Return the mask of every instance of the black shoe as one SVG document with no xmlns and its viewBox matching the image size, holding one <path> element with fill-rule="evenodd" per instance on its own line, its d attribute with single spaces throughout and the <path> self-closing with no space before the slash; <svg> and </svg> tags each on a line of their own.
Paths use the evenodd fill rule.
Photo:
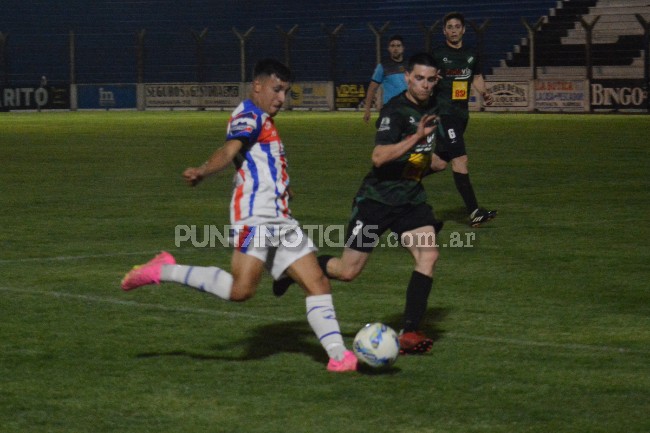
<svg viewBox="0 0 650 433">
<path fill-rule="evenodd" d="M 478 208 L 473 211 L 469 217 L 470 222 L 470 226 L 474 227 L 478 227 L 487 222 L 495 218 L 497 214 L 497 210 L 487 210 L 483 208 Z"/>
<path fill-rule="evenodd" d="M 280 297 L 284 295 L 289 288 L 295 281 L 290 277 L 287 276 L 274 281 L 272 287 L 273 293 L 276 297 Z"/>
</svg>

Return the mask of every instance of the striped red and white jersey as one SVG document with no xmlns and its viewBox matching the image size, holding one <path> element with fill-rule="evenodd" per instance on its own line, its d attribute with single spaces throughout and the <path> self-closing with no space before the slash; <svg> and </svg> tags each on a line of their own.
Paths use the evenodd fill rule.
<svg viewBox="0 0 650 433">
<path fill-rule="evenodd" d="M 247 98 L 232 113 L 227 126 L 227 140 L 238 139 L 244 144 L 235 159 L 236 171 L 230 210 L 231 224 L 257 225 L 271 221 L 280 222 L 292 219 L 288 204 L 289 196 L 288 192 L 289 178 L 284 148 L 272 117 L 256 106 L 251 100 Z"/>
</svg>

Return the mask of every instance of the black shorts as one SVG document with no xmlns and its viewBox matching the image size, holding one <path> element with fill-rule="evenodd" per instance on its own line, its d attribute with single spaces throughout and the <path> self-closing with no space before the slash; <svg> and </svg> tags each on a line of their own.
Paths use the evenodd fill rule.
<svg viewBox="0 0 650 433">
<path fill-rule="evenodd" d="M 447 162 L 455 158 L 466 155 L 466 150 L 464 138 L 464 133 L 467 127 L 469 119 L 455 116 L 443 115 L 439 119 L 439 132 L 434 153 Z"/>
<path fill-rule="evenodd" d="M 414 205 L 391 206 L 369 199 L 364 199 L 355 203 L 346 233 L 346 246 L 356 251 L 363 252 L 371 252 L 377 244 L 381 235 L 389 229 L 400 237 L 405 232 L 425 226 L 433 226 L 437 234 L 442 228 L 444 222 L 436 220 L 431 206 L 425 203 Z"/>
</svg>

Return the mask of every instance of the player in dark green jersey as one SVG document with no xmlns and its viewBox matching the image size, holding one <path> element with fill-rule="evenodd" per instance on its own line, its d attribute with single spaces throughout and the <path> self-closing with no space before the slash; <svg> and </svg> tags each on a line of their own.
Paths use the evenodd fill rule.
<svg viewBox="0 0 650 433">
<path fill-rule="evenodd" d="M 464 135 L 469 119 L 469 100 L 472 87 L 480 93 L 486 105 L 492 104 L 492 97 L 488 91 L 482 74 L 480 60 L 477 52 L 463 44 L 463 38 L 465 31 L 465 20 L 461 13 L 453 12 L 446 15 L 443 20 L 443 32 L 446 40 L 445 44 L 434 49 L 434 55 L 442 77 L 435 91 L 440 126 L 439 130 L 440 134 L 433 157 L 433 171 L 444 170 L 450 162 L 454 179 L 457 188 L 465 203 L 469 215 L 470 225 L 476 227 L 494 218 L 497 212 L 479 207 L 476 196 L 469 178 L 468 163 Z"/>
<path fill-rule="evenodd" d="M 410 57 L 405 75 L 408 89 L 392 99 L 382 109 L 376 124 L 377 129 L 372 158 L 373 166 L 363 180 L 355 199 L 347 231 L 347 242 L 341 257 L 319 256 L 319 262 L 328 277 L 344 281 L 351 281 L 359 275 L 365 266 L 370 254 L 377 245 L 381 235 L 388 230 L 397 234 L 401 246 L 407 249 L 415 259 L 415 267 L 407 287 L 403 329 L 400 335 L 400 346 L 402 353 L 419 353 L 429 351 L 434 343 L 419 328 L 427 308 L 429 294 L 432 288 L 434 267 L 438 258 L 438 251 L 435 240 L 442 223 L 436 220 L 432 208 L 426 202 L 426 194 L 420 179 L 431 170 L 431 157 L 435 140 L 436 127 L 431 94 L 438 79 L 438 73 L 433 57 L 427 53 L 420 53 Z M 274 287 L 274 294 L 281 295 L 288 286 L 278 282 Z"/>
</svg>

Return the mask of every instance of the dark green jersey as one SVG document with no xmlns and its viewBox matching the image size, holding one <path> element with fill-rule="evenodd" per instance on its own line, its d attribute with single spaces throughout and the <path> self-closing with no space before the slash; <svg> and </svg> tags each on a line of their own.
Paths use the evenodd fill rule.
<svg viewBox="0 0 650 433">
<path fill-rule="evenodd" d="M 379 167 L 373 167 L 364 179 L 356 199 L 368 198 L 388 205 L 397 206 L 408 204 L 418 204 L 426 201 L 426 194 L 421 182 L 423 176 L 430 166 L 432 149 L 435 143 L 435 132 L 429 136 L 425 137 L 402 156 Z M 423 115 L 434 112 L 434 103 L 426 107 L 421 107 L 411 102 L 404 92 L 389 101 L 381 110 L 377 123 L 377 130 L 375 140 L 376 146 L 395 144 L 412 135 L 416 132 L 420 120 Z"/>
<path fill-rule="evenodd" d="M 435 48 L 433 54 L 441 74 L 442 78 L 436 87 L 435 94 L 440 115 L 446 115 L 451 114 L 465 118 L 469 118 L 469 113 L 468 106 L 472 82 L 475 75 L 482 74 L 480 60 L 476 51 L 463 45 L 461 48 L 457 49 L 451 47 L 446 44 Z"/>
</svg>

